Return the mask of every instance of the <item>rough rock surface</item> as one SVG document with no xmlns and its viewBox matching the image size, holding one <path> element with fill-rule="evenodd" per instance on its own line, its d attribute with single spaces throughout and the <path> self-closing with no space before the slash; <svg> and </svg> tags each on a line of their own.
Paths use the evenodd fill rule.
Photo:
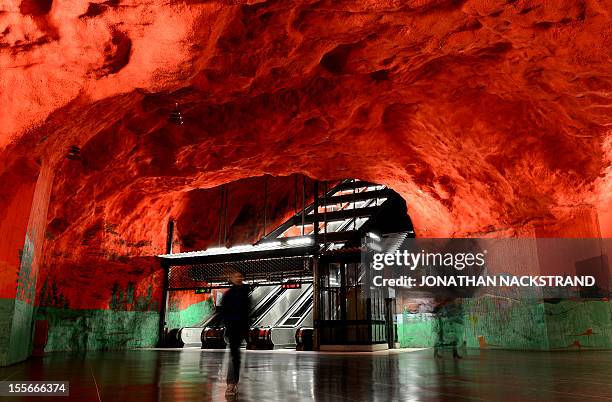
<svg viewBox="0 0 612 402">
<path fill-rule="evenodd" d="M 159 204 L 165 208 L 163 216 L 155 216 L 158 211 L 154 202 L 127 194 L 105 207 L 96 206 L 96 199 L 87 191 L 77 192 L 70 201 L 61 202 L 52 197 L 41 273 L 38 279 L 38 298 L 40 306 L 148 311 L 157 309 L 161 295 L 163 278 L 159 263 L 153 256 L 165 252 L 168 218 L 175 220 L 174 252 L 200 250 L 221 244 L 231 245 L 251 243 L 263 237 L 265 188 L 267 184 L 266 233 L 288 218 L 301 203 L 302 179 L 294 175 L 281 178 L 253 178 L 241 180 L 227 185 L 227 211 L 222 213 L 220 188 L 192 190 L 180 197 L 161 198 Z M 92 224 L 88 215 L 83 217 L 83 210 L 98 217 Z M 66 191 L 58 180 L 56 187 L 57 195 Z M 198 299 L 179 305 L 177 309 L 182 310 Z M 120 219 L 116 214 L 116 207 L 126 212 Z M 307 201 L 312 192 L 308 190 L 305 194 Z M 307 181 L 307 189 L 312 187 L 311 181 Z M 71 181 L 67 185 L 77 185 Z"/>
<path fill-rule="evenodd" d="M 612 236 L 612 0 L 503 1 L 487 0 L 169 1 L 114 0 L 102 1 L 5 0 L 0 5 L 0 220 L 16 212 L 10 189 L 15 183 L 34 174 L 37 165 L 52 165 L 55 173 L 47 239 L 61 238 L 61 245 L 45 245 L 45 266 L 89 267 L 118 256 L 145 257 L 163 249 L 168 216 L 195 208 L 199 190 L 247 177 L 300 173 L 320 179 L 356 177 L 387 184 L 405 197 L 418 236 L 520 236 L 532 233 L 532 228 L 572 221 L 585 212 L 598 221 L 602 236 Z M 183 233 L 202 233 L 203 221 L 185 218 L 178 228 Z M 167 119 L 177 102 L 185 123 L 179 126 Z M 65 159 L 71 145 L 81 147 L 80 160 Z M 204 236 L 193 244 L 203 244 L 211 239 Z M 114 231 L 123 242 L 113 243 Z"/>
</svg>

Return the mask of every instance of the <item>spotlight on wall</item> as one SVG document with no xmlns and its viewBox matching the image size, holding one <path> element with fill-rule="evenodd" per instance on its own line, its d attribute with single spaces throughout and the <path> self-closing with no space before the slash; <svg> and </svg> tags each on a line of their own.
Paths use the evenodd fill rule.
<svg viewBox="0 0 612 402">
<path fill-rule="evenodd" d="M 81 151 L 79 147 L 75 145 L 73 145 L 69 147 L 68 152 L 66 156 L 67 159 L 74 160 L 80 160 L 81 158 Z"/>
<path fill-rule="evenodd" d="M 172 123 L 176 125 L 183 125 L 184 122 L 183 117 L 179 109 L 178 103 L 175 103 L 175 108 L 169 115 L 168 120 Z"/>
</svg>

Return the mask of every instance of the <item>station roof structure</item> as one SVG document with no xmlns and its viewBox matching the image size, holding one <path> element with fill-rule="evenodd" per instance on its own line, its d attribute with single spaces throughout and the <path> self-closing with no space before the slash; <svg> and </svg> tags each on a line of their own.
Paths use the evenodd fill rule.
<svg viewBox="0 0 612 402">
<path fill-rule="evenodd" d="M 289 219 L 253 244 L 240 245 L 229 247 L 214 247 L 204 250 L 158 255 L 164 265 L 176 270 L 181 267 L 189 268 L 191 273 L 173 276 L 182 278 L 178 284 L 171 283 L 171 287 L 184 288 L 185 280 L 201 282 L 222 281 L 224 268 L 230 264 L 244 273 L 246 278 L 255 281 L 282 277 L 307 275 L 311 270 L 310 264 L 304 261 L 317 253 L 328 253 L 350 247 L 360 247 L 362 238 L 369 229 L 372 219 L 386 209 L 393 201 L 402 198 L 385 186 L 355 179 L 346 179 L 341 181 Z"/>
</svg>

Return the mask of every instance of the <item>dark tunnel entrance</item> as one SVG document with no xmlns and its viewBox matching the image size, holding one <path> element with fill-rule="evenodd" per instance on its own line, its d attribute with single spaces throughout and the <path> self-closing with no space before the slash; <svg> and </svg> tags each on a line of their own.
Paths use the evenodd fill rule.
<svg viewBox="0 0 612 402">
<path fill-rule="evenodd" d="M 414 230 L 404 201 L 397 193 L 383 185 L 355 179 L 346 179 L 333 182 L 318 182 L 303 178 L 300 198 L 296 179 L 294 211 L 278 225 L 268 214 L 268 179 L 264 186 L 263 234 L 252 243 L 227 245 L 227 189 L 210 189 L 220 193 L 219 226 L 219 243 L 202 251 L 173 252 L 174 224 L 170 223 L 168 253 L 158 256 L 166 273 L 164 291 L 165 306 L 160 319 L 160 345 L 168 347 L 199 346 L 203 348 L 225 348 L 224 329 L 216 309 L 228 284 L 226 276 L 228 269 L 240 271 L 250 289 L 251 307 L 251 326 L 246 347 L 252 349 L 295 348 L 303 350 L 377 350 L 396 345 L 395 301 L 382 293 L 371 292 L 366 298 L 362 293 L 363 278 L 366 268 L 361 261 L 362 250 L 372 238 L 381 239 L 400 232 L 402 237 L 414 237 Z M 199 295 L 208 302 L 207 312 L 184 327 L 168 320 L 173 308 L 168 301 Z"/>
</svg>

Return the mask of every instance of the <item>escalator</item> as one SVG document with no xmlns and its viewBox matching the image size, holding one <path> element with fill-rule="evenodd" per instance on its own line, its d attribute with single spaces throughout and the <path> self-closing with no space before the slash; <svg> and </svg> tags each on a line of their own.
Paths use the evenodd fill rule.
<svg viewBox="0 0 612 402">
<path fill-rule="evenodd" d="M 262 286 L 258 287 L 266 294 L 260 301 L 256 302 L 252 299 L 252 306 L 251 310 L 250 317 L 252 323 L 258 322 L 261 318 L 263 316 L 275 306 L 279 299 L 282 299 L 286 289 L 278 285 L 273 287 L 269 286 Z"/>
<path fill-rule="evenodd" d="M 202 334 L 203 330 L 208 328 L 215 329 L 219 329 L 224 327 L 218 312 L 215 312 L 204 319 L 199 323 L 192 327 L 185 327 L 178 330 L 178 337 L 184 347 L 197 347 L 202 346 Z M 252 305 L 250 317 L 258 316 L 258 313 L 264 309 L 269 308 L 269 306 L 278 296 L 281 286 L 276 286 L 272 288 L 268 286 L 258 286 L 251 291 L 250 296 Z"/>
<path fill-rule="evenodd" d="M 281 286 L 278 285 L 274 286 L 261 286 L 257 288 L 254 295 L 251 299 L 252 306 L 250 314 L 251 322 L 257 323 L 263 321 L 261 320 L 270 315 L 274 315 L 280 304 L 281 306 L 288 296 L 287 289 Z M 201 331 L 201 348 L 224 348 L 226 344 L 224 336 L 224 328 L 223 323 L 219 318 Z"/>
<path fill-rule="evenodd" d="M 307 285 L 307 286 L 294 289 L 283 289 L 283 291 L 275 301 L 274 303 L 270 305 L 268 309 L 262 312 L 253 322 L 252 327 L 273 327 L 294 305 L 311 286 L 312 285 Z"/>
<path fill-rule="evenodd" d="M 306 284 L 305 286 L 297 288 L 286 289 L 284 293 L 278 298 L 276 302 L 255 321 L 249 333 L 247 348 L 252 349 L 266 349 L 295 347 L 296 343 L 295 339 L 296 331 L 302 325 L 312 325 L 312 284 Z"/>
<path fill-rule="evenodd" d="M 291 347 L 295 347 L 296 343 L 296 332 L 299 328 L 306 327 L 312 327 L 313 323 L 312 313 L 313 303 L 313 289 L 312 285 L 308 285 L 305 291 L 292 307 L 276 322 L 271 331 L 271 340 L 275 348 Z"/>
<path fill-rule="evenodd" d="M 261 339 L 247 342 L 247 347 L 254 349 L 266 349 L 294 347 L 296 343 L 295 338 L 297 329 L 312 326 L 312 298 L 313 288 L 312 284 L 306 284 L 297 288 L 286 288 L 280 285 L 255 287 L 250 293 L 252 305 L 250 315 L 252 324 L 250 332 L 254 334 L 262 333 Z M 173 331 L 175 341 L 175 347 L 225 348 L 224 331 L 224 326 L 219 313 L 214 313 L 195 326 L 181 328 Z"/>
<path fill-rule="evenodd" d="M 249 336 L 248 348 L 255 349 L 287 348 L 296 346 L 296 331 L 303 327 L 312 327 L 313 284 L 305 284 L 297 288 L 286 288 L 280 285 L 254 287 L 250 294 L 252 304 L 250 314 L 252 324 L 250 334 L 257 334 L 253 337 Z M 183 347 L 225 348 L 224 326 L 219 313 L 215 312 L 201 321 L 197 326 L 180 328 L 172 331 L 172 337 L 175 341 L 174 346 Z"/>
</svg>

